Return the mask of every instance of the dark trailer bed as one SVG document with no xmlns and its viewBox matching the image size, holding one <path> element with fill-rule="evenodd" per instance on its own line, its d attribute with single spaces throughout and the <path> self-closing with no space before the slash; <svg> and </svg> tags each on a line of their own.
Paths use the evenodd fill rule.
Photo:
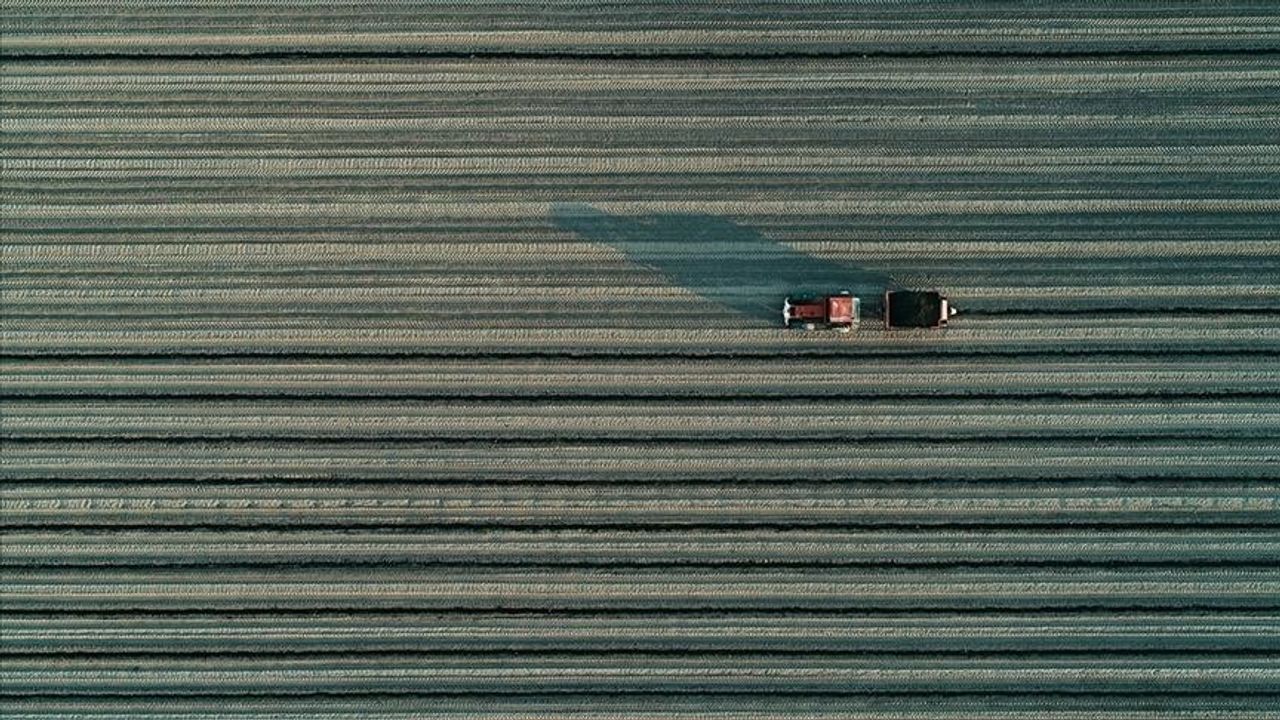
<svg viewBox="0 0 1280 720">
<path fill-rule="evenodd" d="M 885 293 L 885 321 L 887 329 L 904 328 L 936 328 L 944 326 L 953 311 L 950 307 L 947 298 L 937 291 L 907 291 L 889 291 Z"/>
</svg>

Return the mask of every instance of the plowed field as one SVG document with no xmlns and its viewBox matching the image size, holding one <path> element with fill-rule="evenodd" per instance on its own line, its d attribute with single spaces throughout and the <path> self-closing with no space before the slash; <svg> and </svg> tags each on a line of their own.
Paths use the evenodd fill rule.
<svg viewBox="0 0 1280 720">
<path fill-rule="evenodd" d="M 1115 720 L 1280 718 L 1280 11 L 1273 2 L 1024 2 L 586 3 L 204 0 L 51 3 L 5 0 L 0 24 L 1 491 L 0 714 L 7 718 L 760 720 Z M 778 312 L 785 295 L 847 290 L 863 298 L 862 327 L 848 334 L 783 330 Z M 962 312 L 944 331 L 885 331 L 877 315 L 885 288 L 940 288 Z"/>
</svg>

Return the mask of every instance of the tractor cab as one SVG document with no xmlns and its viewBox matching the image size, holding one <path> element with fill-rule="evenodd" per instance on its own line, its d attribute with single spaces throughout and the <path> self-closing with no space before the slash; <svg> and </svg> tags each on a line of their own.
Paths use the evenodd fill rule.
<svg viewBox="0 0 1280 720">
<path fill-rule="evenodd" d="M 820 326 L 847 332 L 857 323 L 860 306 L 858 298 L 854 297 L 846 290 L 838 294 L 813 298 L 795 299 L 789 297 L 784 300 L 782 312 L 785 326 L 790 327 L 797 324 L 807 330 L 816 329 Z"/>
</svg>

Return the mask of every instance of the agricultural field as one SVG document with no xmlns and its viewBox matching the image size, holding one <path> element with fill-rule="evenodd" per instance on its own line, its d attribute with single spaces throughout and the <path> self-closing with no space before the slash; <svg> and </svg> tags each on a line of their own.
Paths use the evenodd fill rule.
<svg viewBox="0 0 1280 720">
<path fill-rule="evenodd" d="M 54 3 L 0 0 L 0 383 L 0 715 L 7 718 L 469 719 L 1152 720 L 1280 718 L 1280 9 L 1269 1 L 1029 2 L 583 3 L 201 0 Z M 863 299 L 862 325 L 848 334 L 783 329 L 782 298 L 845 289 Z M 891 288 L 941 289 L 962 312 L 943 330 L 884 330 L 879 299 Z"/>
</svg>

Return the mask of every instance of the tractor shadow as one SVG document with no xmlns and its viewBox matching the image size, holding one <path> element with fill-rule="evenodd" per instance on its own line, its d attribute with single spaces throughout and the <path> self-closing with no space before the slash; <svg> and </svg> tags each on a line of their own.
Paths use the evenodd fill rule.
<svg viewBox="0 0 1280 720">
<path fill-rule="evenodd" d="M 624 253 L 629 260 L 666 276 L 671 282 L 755 320 L 772 325 L 779 324 L 782 301 L 786 296 L 826 295 L 845 289 L 860 298 L 862 316 L 877 316 L 882 313 L 883 291 L 902 287 L 884 273 L 833 262 L 802 252 L 764 236 L 759 231 L 716 216 L 691 214 L 663 214 L 638 217 L 612 216 L 584 203 L 555 204 L 550 213 L 556 226 L 591 242 L 604 243 Z"/>
</svg>

